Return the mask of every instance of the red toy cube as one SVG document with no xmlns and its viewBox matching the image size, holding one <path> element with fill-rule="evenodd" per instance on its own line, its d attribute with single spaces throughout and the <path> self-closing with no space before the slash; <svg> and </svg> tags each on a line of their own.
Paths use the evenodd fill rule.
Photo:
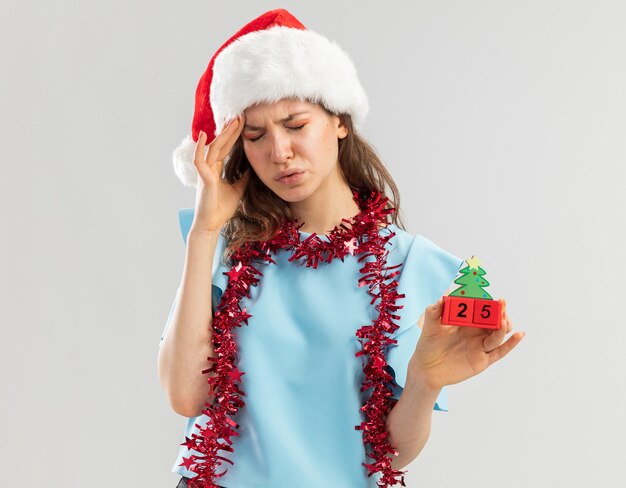
<svg viewBox="0 0 626 488">
<path fill-rule="evenodd" d="M 472 298 L 444 296 L 444 313 L 442 319 L 442 323 L 453 325 L 466 325 L 468 326 L 472 324 L 474 312 L 473 313 L 474 303 Z"/>
<path fill-rule="evenodd" d="M 473 322 L 484 326 L 490 326 L 490 328 L 498 329 L 500 328 L 501 308 L 501 302 L 494 300 L 475 299 Z"/>
</svg>

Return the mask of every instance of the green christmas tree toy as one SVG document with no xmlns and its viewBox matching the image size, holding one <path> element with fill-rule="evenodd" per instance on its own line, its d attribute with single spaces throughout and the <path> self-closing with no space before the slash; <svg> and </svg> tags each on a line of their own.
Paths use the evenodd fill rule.
<svg viewBox="0 0 626 488">
<path fill-rule="evenodd" d="M 483 277 L 486 273 L 484 269 L 480 267 L 481 262 L 475 255 L 466 261 L 467 266 L 459 270 L 461 275 L 453 282 L 461 286 L 448 295 L 443 297 L 444 301 L 441 323 L 447 325 L 466 326 L 490 329 L 500 329 L 502 312 L 502 303 L 498 300 L 493 300 L 490 294 L 485 289 L 490 283 Z"/>
</svg>

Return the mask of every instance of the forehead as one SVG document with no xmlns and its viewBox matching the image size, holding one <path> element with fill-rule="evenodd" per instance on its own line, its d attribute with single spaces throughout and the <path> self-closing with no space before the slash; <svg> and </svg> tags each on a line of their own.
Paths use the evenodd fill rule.
<svg viewBox="0 0 626 488">
<path fill-rule="evenodd" d="M 247 119 L 259 117 L 260 118 L 268 117 L 277 118 L 284 117 L 290 114 L 307 111 L 312 113 L 321 111 L 321 108 L 316 104 L 304 100 L 292 99 L 282 99 L 278 101 L 270 103 L 267 102 L 256 104 L 244 110 L 244 114 Z"/>
</svg>

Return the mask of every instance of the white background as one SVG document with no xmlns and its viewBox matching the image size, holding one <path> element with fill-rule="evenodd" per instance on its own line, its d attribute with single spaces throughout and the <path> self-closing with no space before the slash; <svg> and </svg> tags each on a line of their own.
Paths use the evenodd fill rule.
<svg viewBox="0 0 626 488">
<path fill-rule="evenodd" d="M 449 389 L 450 413 L 435 412 L 431 439 L 423 452 L 407 469 L 408 488 L 489 487 L 622 486 L 625 390 L 623 267 L 626 165 L 626 3 L 618 1 L 551 1 L 289 2 L 158 2 L 41 0 L 3 5 L 0 17 L 1 88 L 0 133 L 2 140 L 0 283 L 1 486 L 174 488 L 179 478 L 171 472 L 186 421 L 171 410 L 157 378 L 157 345 L 183 270 L 184 248 L 177 222 L 178 208 L 194 206 L 194 189 L 183 187 L 173 173 L 170 154 L 190 129 L 196 84 L 215 50 L 239 28 L 266 10 L 286 7 L 308 27 L 336 40 L 353 58 L 372 107 L 363 132 L 387 164 L 402 192 L 401 208 L 409 232 L 423 235 L 457 256 L 482 258 L 494 297 L 505 297 L 514 327 L 528 334 L 516 350 L 479 376 Z"/>
</svg>

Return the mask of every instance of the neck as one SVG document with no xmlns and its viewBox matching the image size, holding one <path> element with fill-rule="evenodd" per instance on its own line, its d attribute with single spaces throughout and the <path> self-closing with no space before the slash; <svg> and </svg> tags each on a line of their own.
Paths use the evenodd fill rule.
<svg viewBox="0 0 626 488">
<path fill-rule="evenodd" d="M 304 223 L 299 231 L 321 235 L 325 235 L 341 223 L 343 219 L 350 219 L 359 214 L 360 210 L 356 202 L 354 201 L 352 192 L 348 185 L 342 181 L 341 184 L 333 185 L 335 187 L 326 189 L 321 188 L 315 193 L 306 199 L 298 202 L 292 202 L 290 206 L 294 218 L 298 218 L 298 224 Z"/>
</svg>

